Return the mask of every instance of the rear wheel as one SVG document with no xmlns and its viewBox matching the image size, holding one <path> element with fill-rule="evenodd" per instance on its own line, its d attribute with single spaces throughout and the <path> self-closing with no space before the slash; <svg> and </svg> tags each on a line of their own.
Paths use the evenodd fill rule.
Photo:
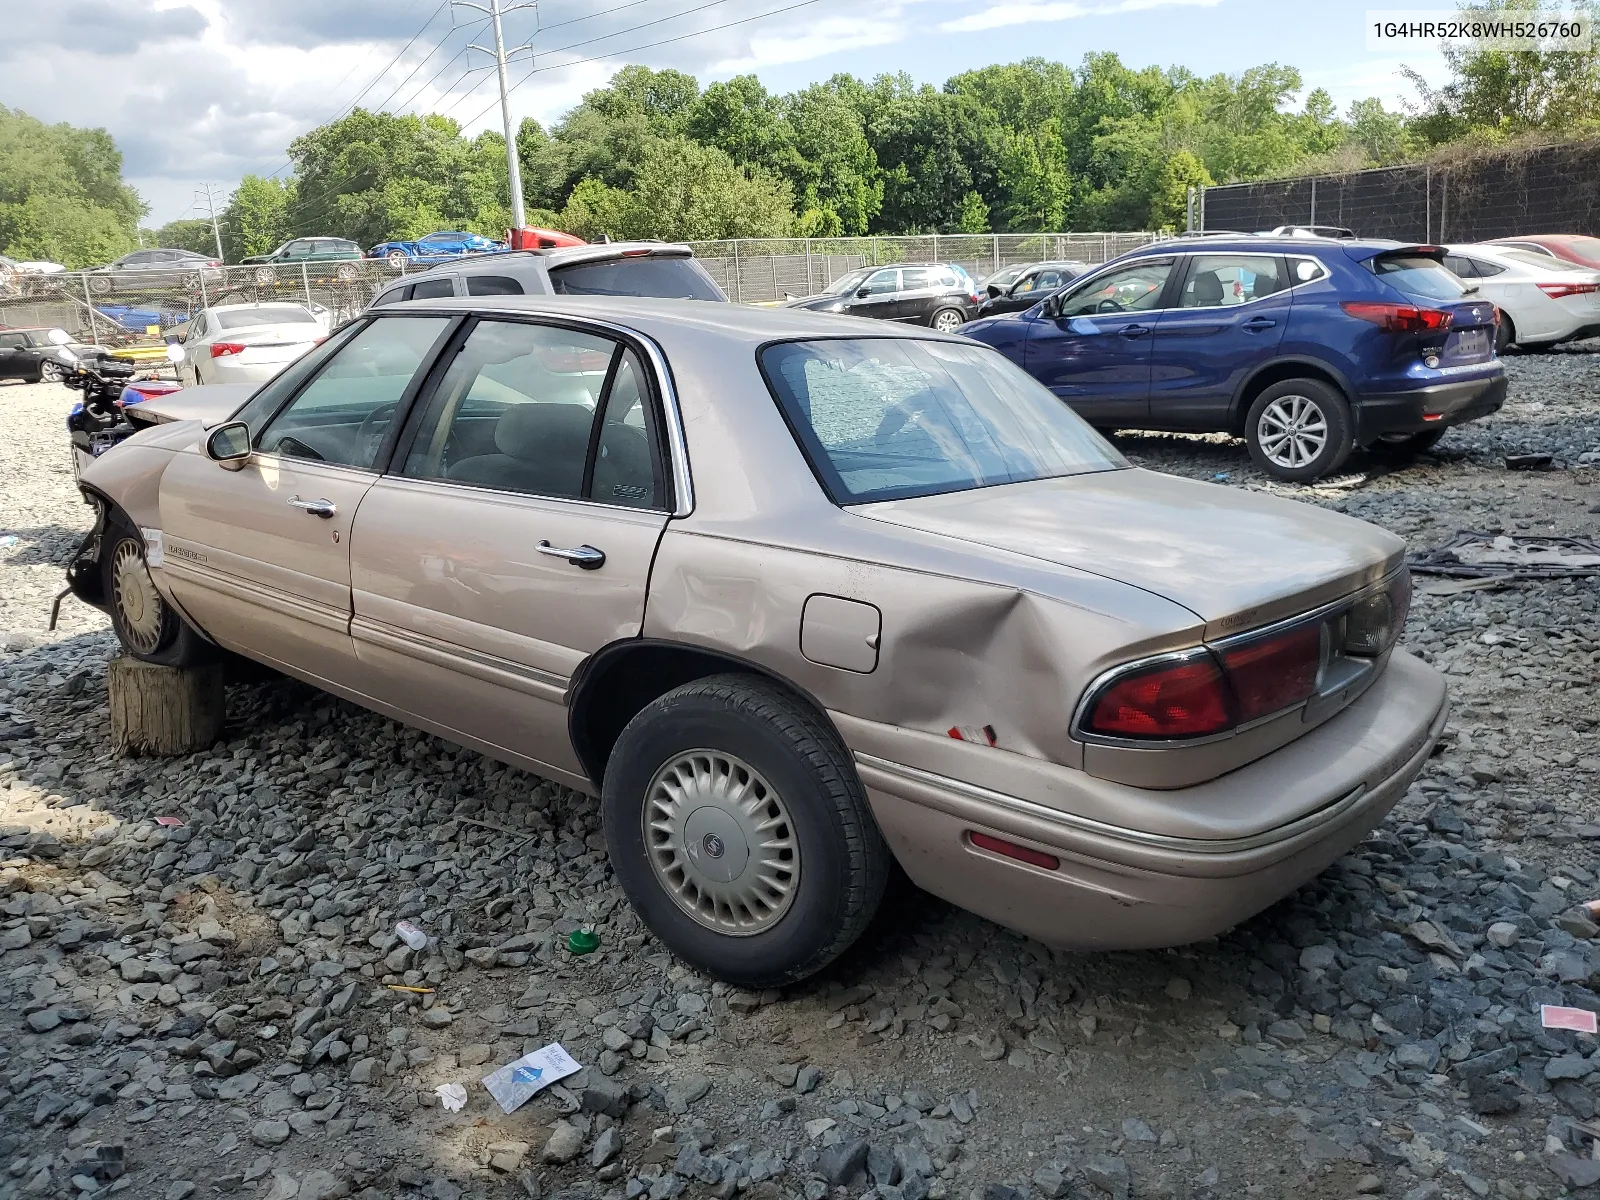
<svg viewBox="0 0 1600 1200">
<path fill-rule="evenodd" d="M 108 525 L 102 561 L 104 595 L 118 639 L 128 654 L 145 662 L 171 666 L 189 666 L 212 659 L 214 649 L 170 607 L 155 586 L 148 569 L 144 539 L 119 513 Z"/>
<path fill-rule="evenodd" d="M 625 728 L 611 753 L 602 791 L 604 829 L 613 867 L 636 912 L 669 949 L 693 966 L 739 986 L 768 987 L 792 983 L 813 974 L 842 953 L 864 930 L 880 902 L 892 860 L 874 821 L 850 756 L 831 727 L 796 697 L 771 682 L 745 675 L 722 675 L 686 684 L 649 704 Z"/>
<path fill-rule="evenodd" d="M 1265 389 L 1252 405 L 1246 421 L 1246 439 L 1255 465 L 1277 478 L 1291 482 L 1308 482 L 1337 470 L 1349 456 L 1354 444 L 1347 404 L 1337 390 L 1320 380 L 1302 378 L 1282 381 Z"/>
<path fill-rule="evenodd" d="M 394 269 L 399 270 L 405 267 L 408 263 L 409 259 L 405 252 L 401 251 L 391 251 L 386 257 L 389 266 Z"/>
<path fill-rule="evenodd" d="M 964 322 L 963 314 L 957 309 L 945 308 L 938 311 L 934 314 L 930 323 L 935 330 L 945 333 L 955 333 Z"/>
<path fill-rule="evenodd" d="M 1516 336 L 1514 323 L 1509 315 L 1502 310 L 1499 315 L 1499 319 L 1496 329 L 1494 345 L 1497 354 L 1502 354 L 1514 344 Z"/>
</svg>

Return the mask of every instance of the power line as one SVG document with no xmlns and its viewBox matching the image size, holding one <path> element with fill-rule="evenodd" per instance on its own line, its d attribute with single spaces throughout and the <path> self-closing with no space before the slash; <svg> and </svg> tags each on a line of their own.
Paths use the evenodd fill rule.
<svg viewBox="0 0 1600 1200">
<path fill-rule="evenodd" d="M 373 106 L 374 110 L 381 112 L 386 110 L 389 103 L 400 90 L 443 48 L 450 35 L 446 35 L 424 58 L 419 61 L 384 99 Z M 463 48 L 459 53 L 436 72 L 434 78 L 465 52 L 467 48 Z M 457 31 L 453 27 L 452 34 Z M 469 37 L 473 35 L 469 32 Z"/>
<path fill-rule="evenodd" d="M 813 5 L 821 0 L 798 0 L 798 2 L 749 17 L 742 18 L 709 28 L 619 50 L 561 63 L 546 67 L 534 67 L 507 90 L 514 91 L 534 75 L 553 70 L 560 70 L 590 62 L 600 61 L 691 39 Z M 463 124 L 463 128 L 469 127 L 493 107 L 492 103 Z M 574 47 L 570 46 L 544 52 L 548 54 L 555 54 Z M 687 15 L 700 9 L 694 9 L 678 15 Z M 589 42 L 605 39 L 595 38 Z M 712 6 L 708 3 L 701 8 Z M 576 43 L 581 45 L 590 43 Z"/>
</svg>

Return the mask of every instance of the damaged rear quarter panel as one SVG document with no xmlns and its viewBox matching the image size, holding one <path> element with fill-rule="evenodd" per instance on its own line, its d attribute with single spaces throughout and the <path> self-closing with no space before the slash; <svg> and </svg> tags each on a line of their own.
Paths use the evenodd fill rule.
<svg viewBox="0 0 1600 1200">
<path fill-rule="evenodd" d="M 946 737 L 951 727 L 994 728 L 997 750 L 1081 768 L 1082 746 L 1067 736 L 1071 713 L 1085 686 L 1109 663 L 1196 642 L 1199 620 L 1188 610 L 1137 588 L 1019 556 L 973 553 L 932 536 L 884 527 L 835 508 L 809 542 L 854 550 L 850 554 L 822 553 L 771 541 L 696 531 L 691 521 L 668 526 L 653 571 L 643 635 L 718 649 L 758 664 L 809 693 L 828 710 L 877 724 Z M 819 593 L 874 604 L 883 614 L 877 669 L 864 673 L 817 664 L 801 654 L 799 628 L 806 599 Z"/>
</svg>

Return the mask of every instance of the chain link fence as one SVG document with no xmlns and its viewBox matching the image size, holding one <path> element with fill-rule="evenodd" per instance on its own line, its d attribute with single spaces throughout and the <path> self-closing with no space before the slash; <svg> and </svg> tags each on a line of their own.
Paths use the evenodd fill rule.
<svg viewBox="0 0 1600 1200">
<path fill-rule="evenodd" d="M 1294 223 L 1350 227 L 1358 236 L 1427 243 L 1464 243 L 1520 234 L 1564 232 L 1600 235 L 1600 142 L 1590 141 L 1553 146 L 1488 152 L 1459 159 L 1322 176 L 1207 187 L 1200 198 L 1197 223 L 1200 229 L 1251 232 Z"/>
<path fill-rule="evenodd" d="M 940 263 L 962 266 L 976 281 L 1007 267 L 1043 260 L 1075 260 L 1094 265 L 1159 239 L 1160 235 L 1140 232 L 1093 233 L 966 234 L 809 239 L 739 239 L 691 243 L 696 256 L 731 299 L 744 303 L 768 303 L 821 292 L 842 275 L 867 266 Z"/>
<path fill-rule="evenodd" d="M 79 341 L 115 347 L 159 342 L 167 333 L 210 305 L 288 301 L 326 311 L 333 326 L 363 311 L 383 285 L 416 268 L 377 259 L 140 272 L 99 270 L 36 274 L 10 271 L 0 277 L 0 327 L 61 327 Z M 824 239 L 757 239 L 691 243 L 697 258 L 734 302 L 769 303 L 822 291 L 842 275 L 865 266 L 940 263 L 960 265 L 977 281 L 1007 266 L 1048 259 L 1100 263 L 1159 238 L 1150 233 L 1061 233 L 1053 234 L 945 235 Z"/>
</svg>

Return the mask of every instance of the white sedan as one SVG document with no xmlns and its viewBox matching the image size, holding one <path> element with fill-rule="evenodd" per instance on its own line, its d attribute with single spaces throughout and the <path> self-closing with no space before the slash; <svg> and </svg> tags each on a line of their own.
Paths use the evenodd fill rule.
<svg viewBox="0 0 1600 1200">
<path fill-rule="evenodd" d="M 1496 342 L 1497 351 L 1513 344 L 1526 348 L 1539 347 L 1600 334 L 1600 272 L 1522 249 L 1486 244 L 1446 246 L 1445 266 L 1502 311 Z"/>
<path fill-rule="evenodd" d="M 327 318 L 297 303 L 254 303 L 211 306 L 192 317 L 182 338 L 174 349 L 179 381 L 190 385 L 259 382 L 269 379 L 322 340 L 328 333 Z"/>
</svg>

